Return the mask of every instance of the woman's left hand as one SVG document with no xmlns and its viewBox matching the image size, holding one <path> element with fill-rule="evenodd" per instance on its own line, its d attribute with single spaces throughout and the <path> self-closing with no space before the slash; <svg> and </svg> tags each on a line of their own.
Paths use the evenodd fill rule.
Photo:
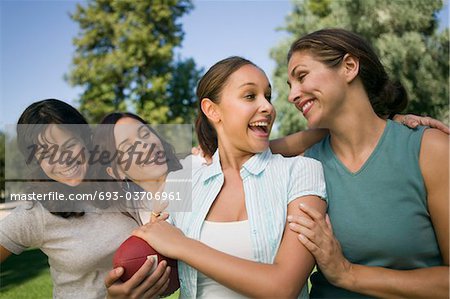
<svg viewBox="0 0 450 299">
<path fill-rule="evenodd" d="M 148 223 L 136 229 L 131 234 L 143 239 L 155 249 L 159 253 L 163 255 L 171 258 L 178 259 L 177 256 L 179 250 L 181 246 L 181 242 L 186 239 L 182 231 L 165 221 L 159 221 L 152 223 Z"/>
<path fill-rule="evenodd" d="M 351 264 L 343 255 L 340 244 L 334 235 L 328 215 L 324 218 L 320 213 L 305 205 L 300 205 L 300 210 L 307 214 L 310 218 L 303 217 L 298 215 L 288 215 L 289 228 L 293 231 L 299 234 L 298 238 L 303 245 L 311 252 L 315 258 L 318 266 L 329 282 L 334 285 L 339 286 L 344 281 L 350 278 Z"/>
<path fill-rule="evenodd" d="M 411 114 L 401 115 L 403 114 L 396 114 L 393 118 L 393 120 L 409 127 L 410 128 L 415 128 L 418 126 L 428 126 L 432 128 L 435 128 L 447 134 L 450 134 L 450 130 L 449 127 L 440 121 L 426 116 L 419 116 Z"/>
</svg>

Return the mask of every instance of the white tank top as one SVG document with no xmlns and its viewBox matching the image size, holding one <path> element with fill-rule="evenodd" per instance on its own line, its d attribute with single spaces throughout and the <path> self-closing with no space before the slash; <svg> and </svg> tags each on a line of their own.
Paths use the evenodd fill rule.
<svg viewBox="0 0 450 299">
<path fill-rule="evenodd" d="M 202 227 L 200 237 L 200 241 L 212 248 L 237 257 L 254 261 L 250 235 L 250 227 L 248 219 L 243 221 L 229 222 L 217 222 L 205 221 Z M 197 285 L 197 298 L 246 298 L 246 297 L 218 283 L 212 279 L 198 272 Z"/>
</svg>

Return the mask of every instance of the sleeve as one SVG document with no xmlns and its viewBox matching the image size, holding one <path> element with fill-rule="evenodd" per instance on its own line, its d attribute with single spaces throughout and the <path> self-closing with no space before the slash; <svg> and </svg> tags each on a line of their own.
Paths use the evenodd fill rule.
<svg viewBox="0 0 450 299">
<path fill-rule="evenodd" d="M 289 186 L 288 193 L 288 204 L 292 201 L 301 196 L 314 195 L 319 197 L 326 201 L 326 187 L 323 170 L 322 166 L 320 162 L 311 158 L 301 157 L 296 157 L 291 169 Z"/>
<path fill-rule="evenodd" d="M 27 203 L 22 204 L 14 209 L 11 213 L 0 221 L 0 244 L 9 251 L 15 254 L 19 254 L 29 247 L 39 247 L 43 244 L 44 229 L 43 212 L 43 207 L 36 203 Z"/>
</svg>

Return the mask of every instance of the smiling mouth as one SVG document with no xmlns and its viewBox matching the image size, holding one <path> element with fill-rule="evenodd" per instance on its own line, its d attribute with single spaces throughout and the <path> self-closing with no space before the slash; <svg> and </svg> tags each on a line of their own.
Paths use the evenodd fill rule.
<svg viewBox="0 0 450 299">
<path fill-rule="evenodd" d="M 297 108 L 305 115 L 307 114 L 314 104 L 316 100 L 314 99 L 308 99 L 310 100 L 305 100 L 299 103 L 298 102 Z"/>
<path fill-rule="evenodd" d="M 147 167 L 151 165 L 151 166 L 155 166 L 166 164 L 167 160 L 167 158 L 165 155 L 164 151 L 158 146 L 154 148 L 154 149 L 150 156 L 146 155 L 143 155 L 141 159 L 143 160 L 136 161 L 136 164 L 141 168 Z M 161 158 L 160 153 L 163 152 L 164 154 Z"/>
<path fill-rule="evenodd" d="M 267 122 L 261 121 L 257 121 L 259 122 L 253 122 L 249 124 L 249 127 L 252 131 L 259 132 L 267 134 L 269 130 L 269 123 Z"/>
<path fill-rule="evenodd" d="M 66 170 L 58 172 L 62 175 L 65 177 L 70 178 L 76 174 L 80 168 L 80 164 L 78 164 L 77 162 L 72 166 Z"/>
</svg>

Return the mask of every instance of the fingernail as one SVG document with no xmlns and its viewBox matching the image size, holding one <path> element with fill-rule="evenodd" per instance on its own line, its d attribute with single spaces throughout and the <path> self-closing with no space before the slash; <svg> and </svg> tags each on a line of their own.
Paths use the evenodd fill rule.
<svg viewBox="0 0 450 299">
<path fill-rule="evenodd" d="M 305 206 L 305 204 L 304 203 L 300 203 L 299 206 L 300 208 L 304 208 Z"/>
<path fill-rule="evenodd" d="M 124 269 L 121 267 L 117 268 L 115 270 L 116 275 L 121 275 L 123 273 Z"/>
<path fill-rule="evenodd" d="M 306 237 L 304 235 L 300 234 L 298 235 L 300 236 L 298 236 L 301 241 L 305 241 L 306 239 Z"/>
<path fill-rule="evenodd" d="M 295 226 L 295 224 L 293 223 L 289 223 L 289 227 L 292 228 L 296 227 Z"/>
<path fill-rule="evenodd" d="M 290 223 L 293 219 L 293 216 L 292 215 L 288 215 L 287 219 Z"/>
</svg>

